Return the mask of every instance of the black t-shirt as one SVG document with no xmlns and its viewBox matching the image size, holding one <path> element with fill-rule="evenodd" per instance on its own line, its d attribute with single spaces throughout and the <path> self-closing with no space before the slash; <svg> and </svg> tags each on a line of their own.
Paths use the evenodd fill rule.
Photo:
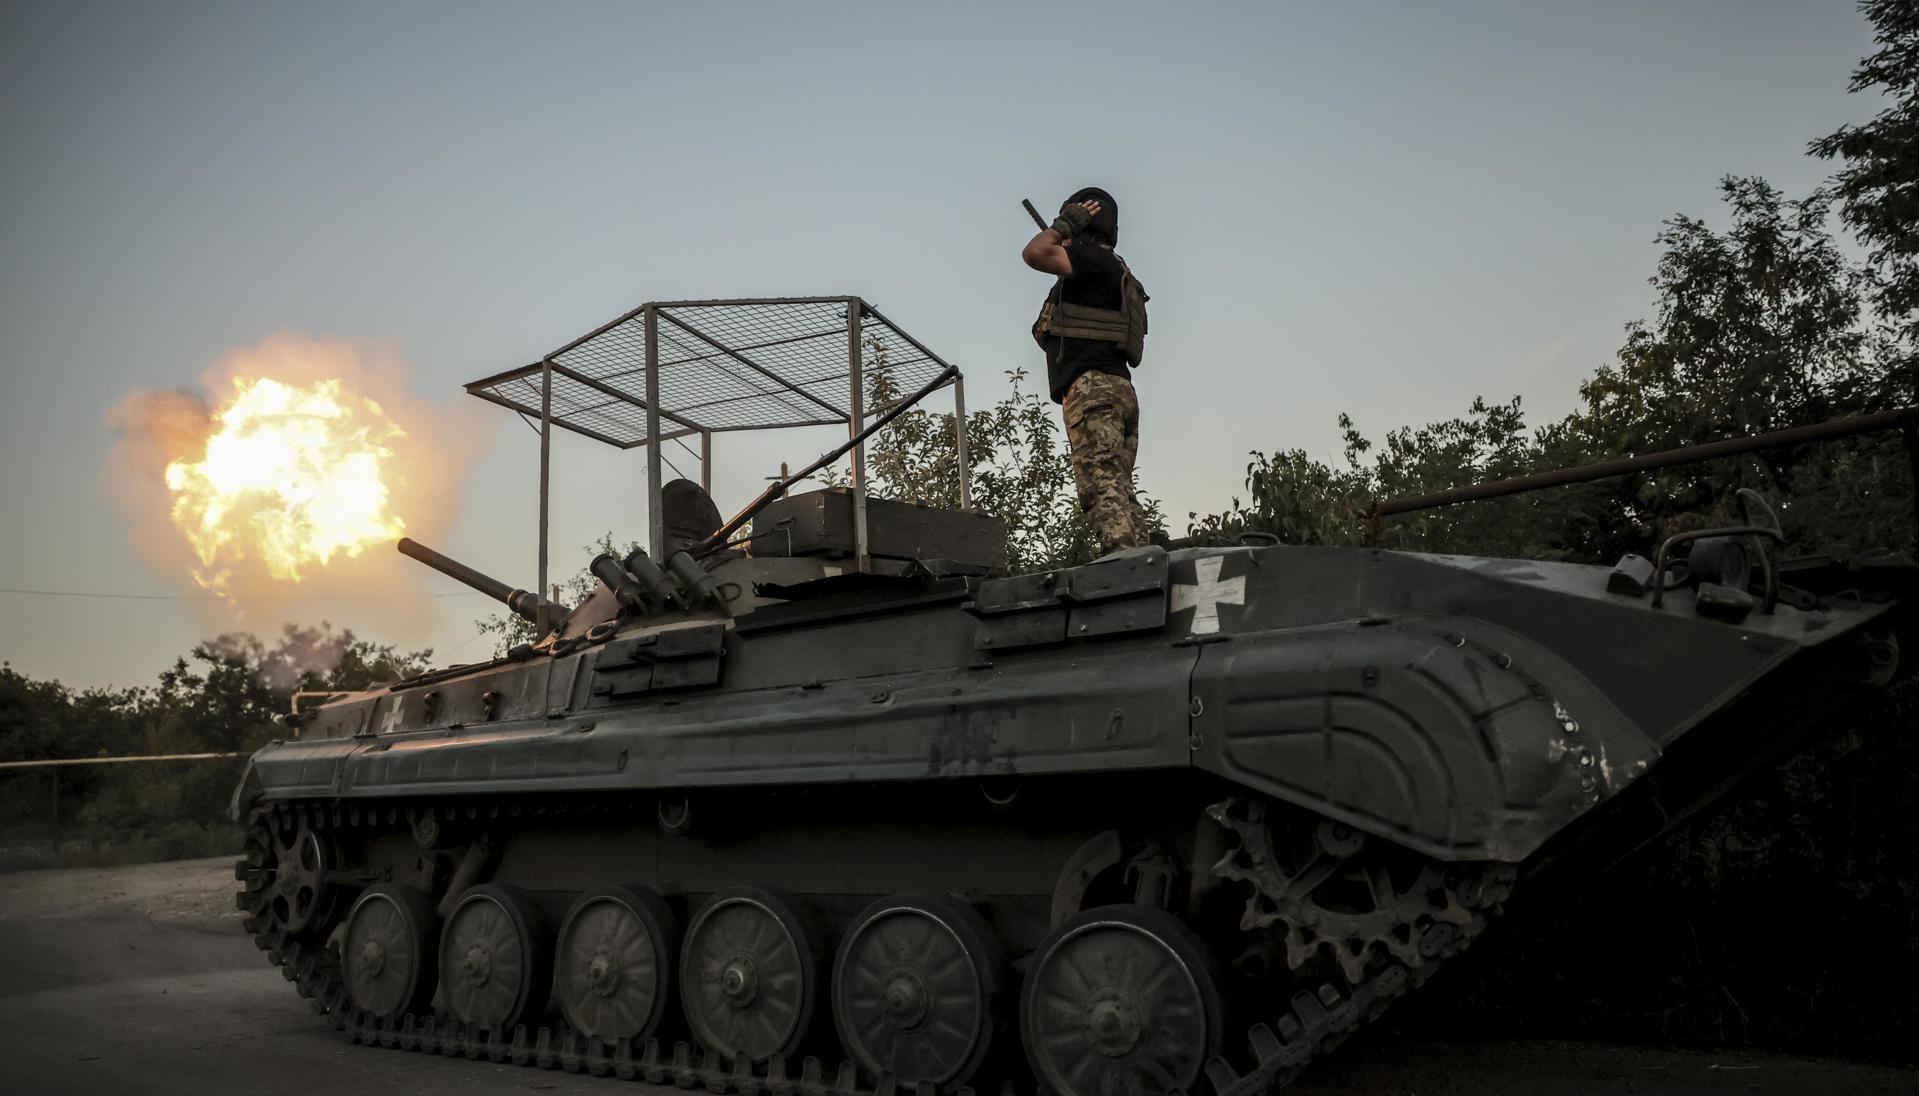
<svg viewBox="0 0 1919 1096">
<path fill-rule="evenodd" d="M 1065 303 L 1116 310 L 1121 308 L 1122 266 L 1113 251 L 1094 243 L 1073 241 L 1065 244 L 1074 274 L 1059 281 L 1058 291 Z M 1082 373 L 1096 371 L 1131 379 L 1123 348 L 1113 342 L 1047 336 L 1045 345 L 1050 395 L 1055 402 L 1060 402 L 1071 383 Z"/>
</svg>

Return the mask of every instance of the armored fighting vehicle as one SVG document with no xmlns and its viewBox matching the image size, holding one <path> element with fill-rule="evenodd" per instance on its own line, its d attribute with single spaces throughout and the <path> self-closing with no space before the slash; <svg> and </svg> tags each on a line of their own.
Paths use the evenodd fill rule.
<svg viewBox="0 0 1919 1096">
<path fill-rule="evenodd" d="M 1245 1096 L 1278 1088 L 1474 942 L 1514 889 L 1561 858 L 1610 855 L 1651 837 L 1774 751 L 1832 689 L 1884 687 L 1898 674 L 1907 566 L 1784 557 L 1764 501 L 1746 494 L 1744 525 L 1674 536 L 1654 556 L 1606 567 L 1267 543 L 1139 548 L 1046 574 L 1005 574 L 1004 531 L 990 515 L 871 500 L 843 487 L 796 494 L 788 475 L 732 522 L 690 481 L 665 490 L 655 550 L 593 559 L 597 589 L 572 608 L 496 582 L 409 541 L 400 549 L 537 621 L 532 640 L 494 658 L 323 700 L 250 760 L 233 809 L 249 830 L 238 898 L 248 932 L 314 1004 L 361 1042 L 747 1093 L 988 1092 Z"/>
</svg>

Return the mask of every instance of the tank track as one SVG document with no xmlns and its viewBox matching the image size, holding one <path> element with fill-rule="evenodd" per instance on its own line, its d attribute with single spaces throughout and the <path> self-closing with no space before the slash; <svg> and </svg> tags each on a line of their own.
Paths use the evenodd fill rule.
<svg viewBox="0 0 1919 1096">
<path fill-rule="evenodd" d="M 452 1021 L 435 1013 L 407 1014 L 397 1022 L 376 1018 L 353 1005 L 345 988 L 337 945 L 328 940 L 345 912 L 338 901 L 298 932 L 276 927 L 265 869 L 273 834 L 409 825 L 413 813 L 397 805 L 335 804 L 274 805 L 251 813 L 245 856 L 236 863 L 235 877 L 243 886 L 235 898 L 247 933 L 313 1009 L 354 1044 L 549 1069 L 745 1096 L 892 1096 L 903 1090 L 934 1096 L 931 1082 L 909 1089 L 885 1073 L 869 1085 L 851 1060 L 830 1065 L 816 1056 L 791 1064 L 776 1054 L 763 1068 L 721 1061 L 720 1056 L 688 1041 L 598 1042 L 560 1025 L 517 1026 L 510 1035 Z M 1328 1052 L 1384 1013 L 1393 1001 L 1428 980 L 1443 958 L 1455 954 L 1482 931 L 1509 890 L 1512 872 L 1503 868 L 1470 884 L 1470 899 L 1462 904 L 1450 893 L 1445 904 L 1469 912 L 1444 953 L 1421 957 L 1413 966 L 1394 958 L 1375 964 L 1370 975 L 1355 983 L 1336 973 L 1294 993 L 1277 1018 L 1252 1024 L 1228 1053 L 1211 1057 L 1204 1069 L 1216 1096 L 1263 1096 L 1286 1087 L 1318 1056 Z M 1248 916 L 1280 896 L 1259 893 L 1262 880 L 1245 870 L 1247 849 L 1257 847 L 1246 820 L 1258 821 L 1262 813 L 1229 800 L 1207 811 L 1241 842 L 1228 851 L 1213 874 L 1251 884 Z M 611 806 L 555 800 L 543 803 L 439 806 L 438 813 L 468 821 L 585 817 L 608 814 Z M 998 1096 L 1028 1096 L 1014 1081 L 990 1090 Z M 964 1086 L 955 1096 L 980 1096 Z"/>
</svg>

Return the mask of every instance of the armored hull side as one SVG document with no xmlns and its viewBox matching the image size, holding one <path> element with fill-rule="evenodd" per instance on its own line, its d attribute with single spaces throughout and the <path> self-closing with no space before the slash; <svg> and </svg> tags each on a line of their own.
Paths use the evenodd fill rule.
<svg viewBox="0 0 1919 1096">
<path fill-rule="evenodd" d="M 730 614 L 723 605 L 614 621 L 504 660 L 331 700 L 290 739 L 259 751 L 234 799 L 253 830 L 240 899 L 257 939 L 319 1005 L 371 1039 L 455 1038 L 471 1052 L 560 1055 L 669 1076 L 716 1086 L 799 1084 L 803 1057 L 848 1061 L 863 1083 L 922 1082 L 941 1092 L 1035 1078 L 1052 1091 L 1260 1093 L 1283 1081 L 1477 936 L 1525 867 L 1578 831 L 1735 701 L 1850 674 L 1863 639 L 1882 645 L 1895 605 L 1856 600 L 1716 620 L 1690 588 L 1651 597 L 1609 593 L 1606 569 L 1355 549 L 1274 547 L 1137 551 L 1042 576 L 833 586 Z M 1736 748 L 1757 759 L 1785 726 L 1749 726 Z"/>
</svg>

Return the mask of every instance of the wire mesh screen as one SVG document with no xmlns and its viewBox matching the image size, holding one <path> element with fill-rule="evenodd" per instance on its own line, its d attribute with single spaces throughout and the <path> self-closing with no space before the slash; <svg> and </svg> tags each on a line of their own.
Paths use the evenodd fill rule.
<svg viewBox="0 0 1919 1096">
<path fill-rule="evenodd" d="M 685 431 L 722 431 L 842 423 L 850 417 L 848 298 L 799 298 L 795 299 L 656 303 L 659 407 L 663 437 Z M 646 324 L 644 307 L 551 355 L 554 368 L 552 416 L 556 424 L 616 445 L 630 448 L 646 442 Z M 935 379 L 947 365 L 861 301 L 859 341 L 865 392 L 886 392 L 887 399 L 863 409 L 870 416 Z M 466 385 L 469 392 L 533 416 L 540 412 L 541 365 L 535 364 Z"/>
</svg>

